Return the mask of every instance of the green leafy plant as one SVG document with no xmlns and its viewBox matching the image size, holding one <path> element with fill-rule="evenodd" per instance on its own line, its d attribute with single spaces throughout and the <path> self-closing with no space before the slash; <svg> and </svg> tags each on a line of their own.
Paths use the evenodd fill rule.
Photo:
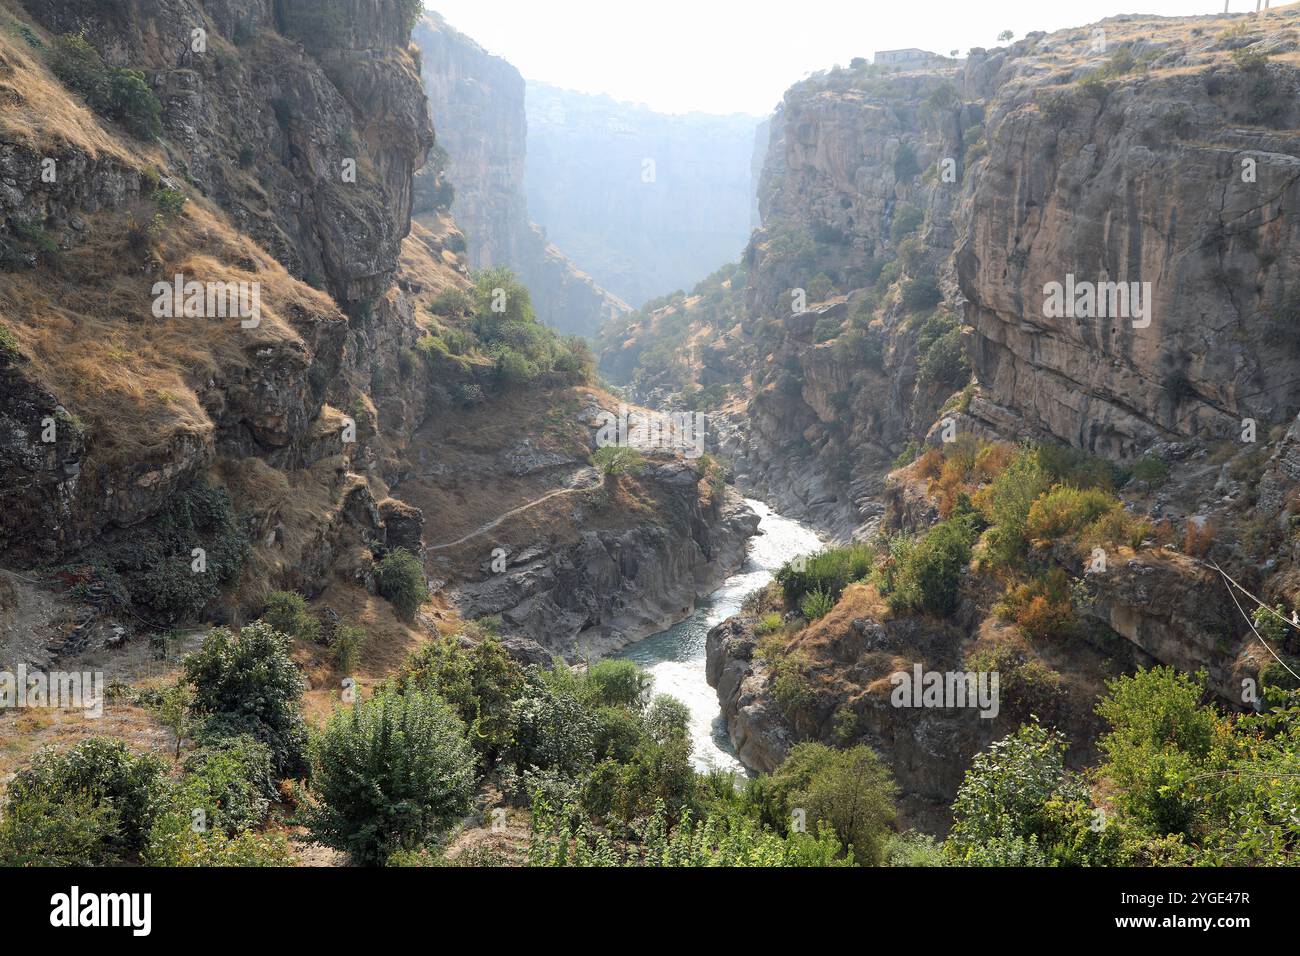
<svg viewBox="0 0 1300 956">
<path fill-rule="evenodd" d="M 380 594 L 392 604 L 400 616 L 410 619 L 429 596 L 423 567 L 419 559 L 404 549 L 398 548 L 389 552 L 376 566 L 376 582 Z"/>
<path fill-rule="evenodd" d="M 468 811 L 475 781 L 475 757 L 460 719 L 436 694 L 413 689 L 401 695 L 385 692 L 331 717 L 313 750 L 310 803 L 303 813 L 304 821 L 316 841 L 347 853 L 355 863 L 372 865 L 384 862 L 395 850 L 413 850 L 437 837 Z"/>
<path fill-rule="evenodd" d="M 305 768 L 306 729 L 300 705 L 307 682 L 289 654 L 288 639 L 264 622 L 255 622 L 236 632 L 221 627 L 209 632 L 200 649 L 185 660 L 185 677 L 195 688 L 194 708 L 208 719 L 205 732 L 209 737 L 251 735 L 270 749 L 278 774 L 292 777 Z"/>
</svg>

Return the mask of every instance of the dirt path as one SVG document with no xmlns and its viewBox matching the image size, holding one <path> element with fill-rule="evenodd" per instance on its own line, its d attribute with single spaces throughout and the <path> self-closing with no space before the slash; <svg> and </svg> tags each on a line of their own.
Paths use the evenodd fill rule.
<svg viewBox="0 0 1300 956">
<path fill-rule="evenodd" d="M 600 485 L 601 479 L 595 469 L 585 469 L 571 477 L 571 486 L 554 491 L 503 513 L 496 518 L 454 541 L 427 547 L 426 552 L 431 553 L 456 547 L 493 530 L 509 519 L 555 498 L 590 490 Z"/>
</svg>

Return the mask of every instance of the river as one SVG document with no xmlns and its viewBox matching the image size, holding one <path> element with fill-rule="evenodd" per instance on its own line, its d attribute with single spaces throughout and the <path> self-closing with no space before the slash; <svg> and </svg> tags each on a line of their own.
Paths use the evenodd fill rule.
<svg viewBox="0 0 1300 956">
<path fill-rule="evenodd" d="M 746 563 L 709 597 L 700 601 L 694 613 L 673 627 L 630 646 L 616 656 L 634 661 L 654 676 L 654 692 L 667 694 L 683 702 L 690 709 L 694 764 L 701 770 L 719 769 L 745 772 L 728 739 L 715 690 L 706 682 L 706 636 L 712 627 L 738 612 L 745 598 L 769 583 L 782 564 L 795 557 L 820 550 L 823 541 L 809 527 L 777 514 L 760 501 L 747 499 L 747 503 L 760 517 L 759 534 L 749 541 Z"/>
</svg>

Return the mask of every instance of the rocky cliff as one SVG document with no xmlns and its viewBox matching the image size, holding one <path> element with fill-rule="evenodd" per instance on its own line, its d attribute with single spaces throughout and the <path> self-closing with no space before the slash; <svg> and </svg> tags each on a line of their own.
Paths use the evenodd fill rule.
<svg viewBox="0 0 1300 956">
<path fill-rule="evenodd" d="M 3 552 L 43 560 L 78 551 L 110 528 L 125 528 L 157 514 L 172 496 L 222 460 L 260 459 L 277 468 L 309 468 L 329 455 L 366 452 L 317 433 L 324 409 L 349 407 L 360 391 L 385 415 L 387 429 L 399 441 L 419 423 L 416 385 L 397 374 L 397 355 L 419 335 L 409 308 L 393 285 L 412 202 L 411 180 L 433 141 L 414 63 L 406 51 L 403 17 L 396 2 L 340 3 L 323 30 L 315 4 L 261 1 L 209 3 L 162 0 L 134 5 L 32 2 L 22 10 L 43 33 L 5 45 L 5 79 L 17 109 L 5 111 L 3 208 L 11 250 L 32 242 L 46 251 L 6 277 L 3 309 L 15 342 L 5 359 L 10 381 L 26 381 L 34 402 L 17 406 L 8 444 Z M 58 38 L 84 31 L 107 68 L 139 68 L 160 102 L 160 146 L 134 142 L 93 115 L 51 75 L 45 61 Z M 261 317 L 157 321 L 155 282 L 171 283 L 178 274 L 192 280 L 259 284 Z M 62 437 L 42 443 L 39 412 L 61 412 Z M 158 211 L 158 200 L 189 195 L 185 210 Z M 49 323 L 54 300 L 63 330 L 54 334 Z M 195 52 L 195 29 L 204 30 L 204 52 Z"/>
<path fill-rule="evenodd" d="M 1272 426 L 1289 421 L 1300 403 L 1296 350 L 1280 343 L 1294 338 L 1295 300 L 1290 280 L 1300 256 L 1294 213 L 1300 200 L 1295 10 L 1281 10 L 1264 19 L 1109 20 L 1092 29 L 1038 36 L 997 53 L 973 55 L 965 71 L 965 92 L 988 99 L 987 152 L 967 177 L 957 262 L 963 291 L 969 299 L 970 355 L 981 386 L 971 414 L 1000 429 L 1048 435 L 1108 456 L 1133 456 L 1161 439 L 1236 436 L 1245 417 Z M 1054 317 L 1044 302 L 1044 289 L 1073 275 L 1076 282 L 1142 284 L 1148 315 L 1098 306 L 1088 315 Z"/>
<path fill-rule="evenodd" d="M 477 270 L 502 265 L 513 268 L 529 288 L 539 316 L 546 324 L 566 332 L 591 335 L 608 319 L 630 310 L 626 304 L 603 289 L 564 255 L 530 219 L 524 190 L 527 137 L 524 79 L 510 63 L 492 55 L 433 13 L 419 23 L 412 37 L 422 53 L 424 83 L 440 145 L 446 154 L 446 180 L 450 185 L 450 211 L 464 230 L 470 267 Z M 438 209 L 437 187 L 430 187 L 431 198 L 416 212 L 421 219 Z"/>
<path fill-rule="evenodd" d="M 746 174 L 751 166 L 756 118 L 745 116 L 665 115 L 634 105 L 529 81 L 527 88 L 529 139 L 526 186 L 530 211 L 552 241 L 574 257 L 600 284 L 637 308 L 653 297 L 689 287 L 705 273 L 735 259 L 750 236 L 752 190 Z"/>
</svg>

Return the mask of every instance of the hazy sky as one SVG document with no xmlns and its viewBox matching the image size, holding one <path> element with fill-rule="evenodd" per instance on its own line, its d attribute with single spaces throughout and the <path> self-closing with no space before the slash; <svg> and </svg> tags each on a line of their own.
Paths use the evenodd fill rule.
<svg viewBox="0 0 1300 956">
<path fill-rule="evenodd" d="M 427 0 L 427 5 L 493 53 L 509 59 L 527 78 L 646 104 L 663 112 L 769 113 L 787 88 L 804 75 L 884 48 L 917 47 L 937 52 L 997 45 L 996 35 L 1008 28 L 1017 34 L 1082 25 L 1115 14 L 1144 13 L 1181 16 L 1223 13 L 1223 0 L 782 0 Z M 1229 0 L 1232 12 L 1254 11 L 1256 0 Z"/>
</svg>

